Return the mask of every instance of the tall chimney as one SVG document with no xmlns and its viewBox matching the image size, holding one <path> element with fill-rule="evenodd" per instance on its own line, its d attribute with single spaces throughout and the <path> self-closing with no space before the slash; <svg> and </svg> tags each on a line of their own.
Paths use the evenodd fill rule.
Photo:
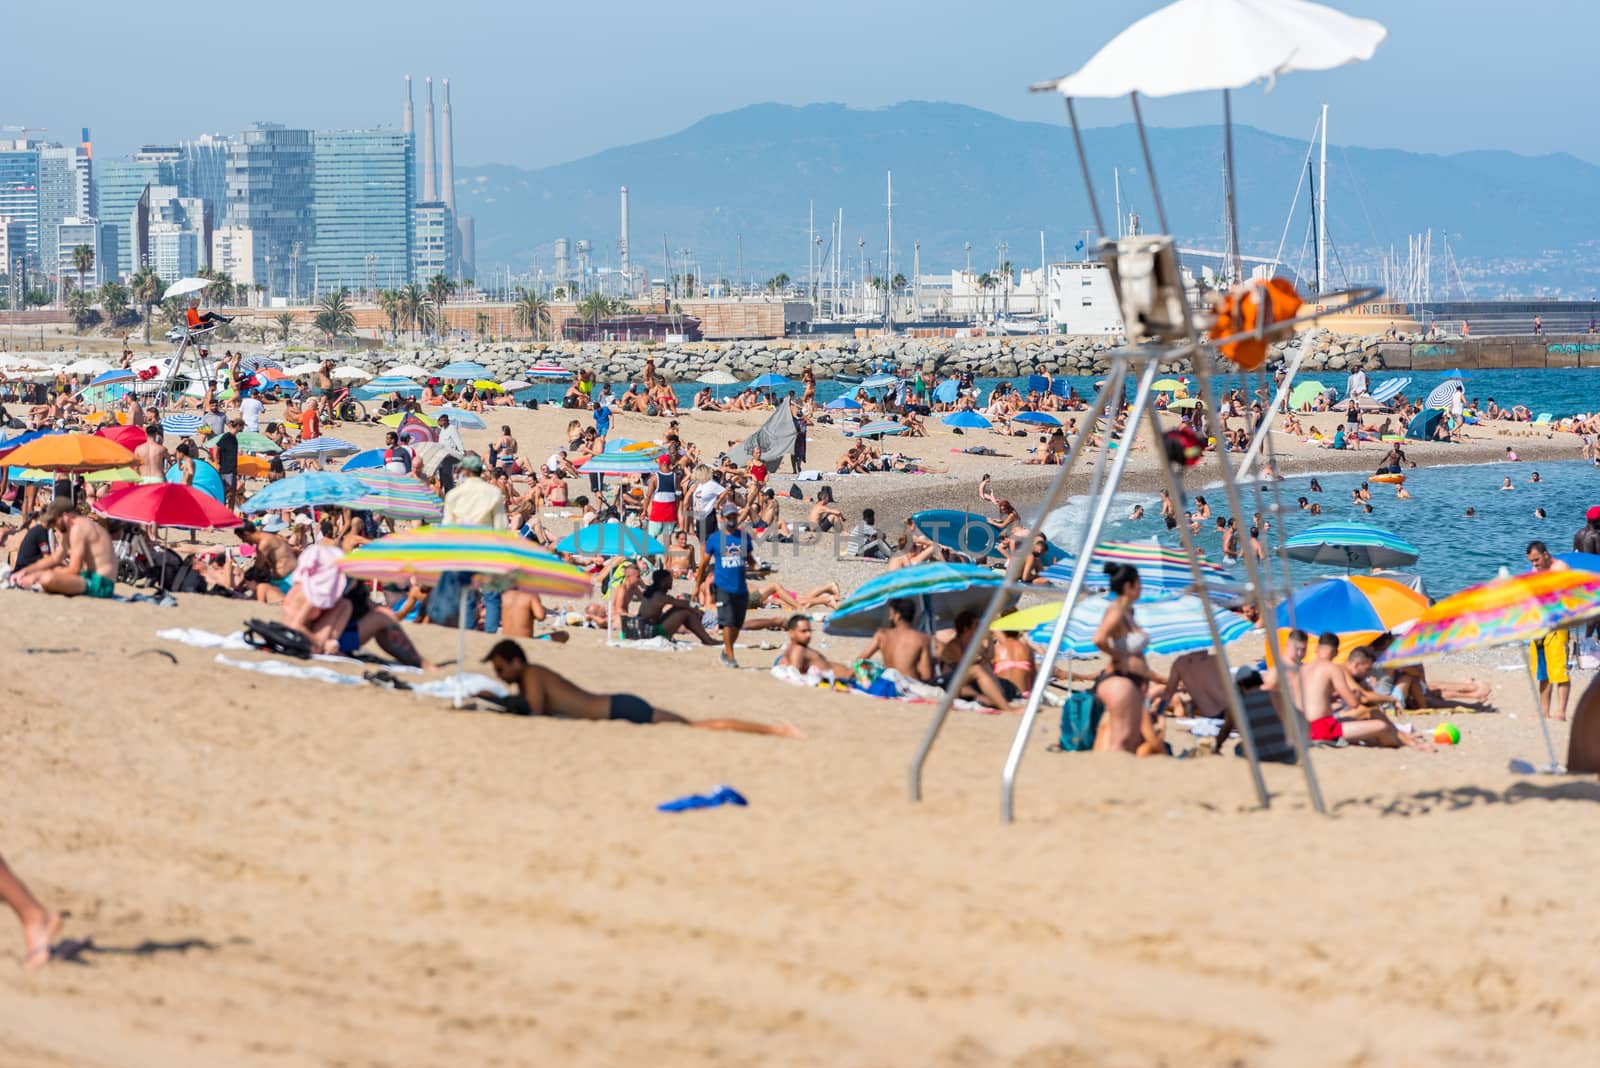
<svg viewBox="0 0 1600 1068">
<path fill-rule="evenodd" d="M 629 189 L 625 185 L 620 188 L 620 265 L 623 281 L 623 291 L 625 296 L 631 295 L 631 278 L 629 268 Z"/>
<path fill-rule="evenodd" d="M 450 209 L 453 216 L 455 209 L 453 171 L 453 147 L 452 114 L 449 81 L 447 77 L 443 81 L 444 100 L 443 105 L 442 134 L 442 167 L 440 179 L 440 197 Z"/>
<path fill-rule="evenodd" d="M 424 141 L 423 152 L 423 176 L 421 201 L 427 203 L 435 202 L 437 198 L 434 140 L 435 123 L 434 118 L 433 93 L 431 77 L 426 77 L 427 99 L 425 107 Z"/>
<path fill-rule="evenodd" d="M 404 77 L 405 85 L 405 99 L 403 132 L 408 135 L 414 134 L 414 115 L 412 93 L 412 77 L 408 74 Z"/>
</svg>

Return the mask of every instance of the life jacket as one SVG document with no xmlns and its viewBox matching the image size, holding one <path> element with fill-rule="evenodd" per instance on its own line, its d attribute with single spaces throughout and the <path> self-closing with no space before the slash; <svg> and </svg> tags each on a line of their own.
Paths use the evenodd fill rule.
<svg viewBox="0 0 1600 1068">
<path fill-rule="evenodd" d="M 1209 335 L 1214 341 L 1267 326 L 1266 336 L 1241 338 L 1220 346 L 1221 353 L 1245 371 L 1255 370 L 1264 363 L 1269 344 L 1290 329 L 1287 325 L 1272 331 L 1273 324 L 1282 324 L 1294 318 L 1303 302 L 1289 280 L 1274 277 L 1264 284 L 1252 283 L 1236 287 L 1223 295 L 1217 309 L 1217 317 Z M 1261 300 L 1264 291 L 1267 300 Z"/>
</svg>

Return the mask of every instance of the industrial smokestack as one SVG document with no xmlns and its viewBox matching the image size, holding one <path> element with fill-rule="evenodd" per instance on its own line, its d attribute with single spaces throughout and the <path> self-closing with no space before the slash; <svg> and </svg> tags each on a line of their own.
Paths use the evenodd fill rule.
<svg viewBox="0 0 1600 1068">
<path fill-rule="evenodd" d="M 631 278 L 629 270 L 629 194 L 628 187 L 624 185 L 620 190 L 620 265 L 623 281 L 624 295 L 631 295 Z"/>
<path fill-rule="evenodd" d="M 443 105 L 442 134 L 442 168 L 440 180 L 440 190 L 441 198 L 454 214 L 455 209 L 453 171 L 453 144 L 452 113 L 449 81 L 447 77 L 443 81 L 444 100 Z"/>
<path fill-rule="evenodd" d="M 423 162 L 422 202 L 430 203 L 437 201 L 434 137 L 435 124 L 434 119 L 433 94 L 431 77 L 426 77 L 425 81 L 427 90 L 427 99 L 425 107 Z"/>
<path fill-rule="evenodd" d="M 412 92 L 412 77 L 408 74 L 404 77 L 405 85 L 404 123 L 403 132 L 411 136 L 414 132 L 414 114 Z"/>
</svg>

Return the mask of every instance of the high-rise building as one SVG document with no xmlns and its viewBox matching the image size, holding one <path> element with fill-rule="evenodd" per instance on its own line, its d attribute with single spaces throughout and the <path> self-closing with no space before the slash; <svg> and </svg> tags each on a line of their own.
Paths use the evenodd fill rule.
<svg viewBox="0 0 1600 1068">
<path fill-rule="evenodd" d="M 125 278 L 136 271 L 132 228 L 135 209 L 148 186 L 185 187 L 179 180 L 182 170 L 181 153 L 169 155 L 167 151 L 146 146 L 131 160 L 102 161 L 97 169 L 93 190 L 95 205 L 93 215 L 100 220 L 103 231 L 109 231 L 116 248 L 116 276 Z"/>
<path fill-rule="evenodd" d="M 201 198 L 180 196 L 177 186 L 152 185 L 146 187 L 129 221 L 135 270 L 147 265 L 166 281 L 173 281 L 209 265 L 212 224 L 209 210 Z"/>
<path fill-rule="evenodd" d="M 21 308 L 22 293 L 26 286 L 25 273 L 33 267 L 33 261 L 28 254 L 26 243 L 27 237 L 26 222 L 0 214 L 0 273 L 6 274 L 10 280 L 8 295 L 11 308 Z M 20 262 L 22 270 L 18 270 Z"/>
<path fill-rule="evenodd" d="M 422 285 L 438 274 L 454 277 L 453 253 L 455 242 L 455 225 L 449 207 L 441 201 L 416 203 L 414 214 L 414 235 L 412 279 Z"/>
<path fill-rule="evenodd" d="M 39 262 L 54 274 L 58 260 L 57 229 L 66 218 L 91 218 L 93 209 L 91 176 L 88 153 L 83 146 L 46 145 L 39 148 Z"/>
<path fill-rule="evenodd" d="M 253 231 L 246 227 L 222 226 L 213 229 L 210 263 L 214 270 L 227 274 L 233 283 L 240 286 L 252 286 L 256 284 L 254 245 Z"/>
<path fill-rule="evenodd" d="M 256 258 L 254 275 L 268 286 L 269 295 L 286 294 L 297 300 L 311 289 L 310 253 L 313 240 L 313 139 L 311 131 L 288 129 L 279 124 L 255 123 L 229 145 L 226 171 L 227 223 L 248 228 L 253 232 L 253 252 Z"/>
<path fill-rule="evenodd" d="M 56 261 L 47 265 L 47 269 L 56 275 L 58 279 L 69 279 L 73 285 L 93 290 L 114 276 L 114 268 L 109 262 L 115 251 L 106 239 L 99 221 L 92 217 L 69 216 L 57 223 L 51 243 L 58 250 Z M 89 248 L 94 256 L 89 270 L 80 274 L 75 258 L 75 251 L 80 245 Z"/>
<path fill-rule="evenodd" d="M 314 135 L 314 238 L 311 255 L 315 283 L 323 293 L 344 288 L 360 291 L 372 286 L 402 285 L 412 278 L 413 135 L 391 130 L 322 131 Z"/>
<path fill-rule="evenodd" d="M 197 139 L 183 142 L 180 146 L 183 158 L 186 182 L 183 195 L 199 198 L 205 202 L 215 223 L 221 224 L 225 215 L 227 199 L 227 159 L 230 140 L 222 135 L 204 134 Z"/>
<path fill-rule="evenodd" d="M 39 185 L 40 151 L 33 143 L 25 141 L 0 142 L 0 216 L 22 222 L 26 229 L 26 249 L 30 265 L 37 265 L 39 252 Z"/>
</svg>

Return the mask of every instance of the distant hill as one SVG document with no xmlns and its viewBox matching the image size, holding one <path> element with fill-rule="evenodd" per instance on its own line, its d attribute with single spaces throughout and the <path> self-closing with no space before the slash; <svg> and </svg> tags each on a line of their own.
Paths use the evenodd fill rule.
<svg viewBox="0 0 1600 1068">
<path fill-rule="evenodd" d="M 457 205 L 475 216 L 481 276 L 500 265 L 551 270 L 556 237 L 592 240 L 596 265 L 617 262 L 618 187 L 630 186 L 632 255 L 658 277 L 664 273 L 662 246 L 692 249 L 705 277 L 733 277 L 742 234 L 746 276 L 759 280 L 783 270 L 798 280 L 805 274 L 807 202 L 815 202 L 818 229 L 826 241 L 830 216 L 844 208 L 846 255 L 859 264 L 861 238 L 868 258 L 882 263 L 886 169 L 894 172 L 896 270 L 909 274 L 914 241 L 920 242 L 923 271 L 944 271 L 964 264 L 969 240 L 975 269 L 994 266 L 999 241 L 1017 266 L 1037 265 L 1041 228 L 1052 260 L 1071 257 L 1081 231 L 1093 223 L 1066 127 L 1049 123 L 1017 121 L 954 103 L 909 102 L 882 109 L 762 104 L 712 116 L 671 135 L 533 171 L 495 164 L 460 169 Z M 1595 278 L 1572 252 L 1600 239 L 1600 216 L 1587 201 L 1600 186 L 1600 168 L 1567 155 L 1528 157 L 1494 150 L 1442 155 L 1329 146 L 1329 230 L 1337 265 L 1367 264 L 1391 242 L 1404 257 L 1406 234 L 1434 227 L 1434 293 L 1445 284 L 1442 229 L 1449 229 L 1451 249 L 1476 297 L 1499 295 L 1506 283 L 1591 296 Z M 1223 207 L 1220 127 L 1154 129 L 1152 147 L 1173 227 L 1184 244 L 1221 249 Z M 1307 144 L 1246 127 L 1235 130 L 1244 251 L 1269 256 L 1276 252 L 1305 163 Z M 1113 167 L 1121 167 L 1125 207 L 1142 213 L 1147 231 L 1157 227 L 1132 126 L 1090 129 L 1086 137 L 1103 212 L 1112 213 Z M 1284 254 L 1291 267 L 1307 245 L 1309 191 L 1303 186 Z"/>
</svg>

